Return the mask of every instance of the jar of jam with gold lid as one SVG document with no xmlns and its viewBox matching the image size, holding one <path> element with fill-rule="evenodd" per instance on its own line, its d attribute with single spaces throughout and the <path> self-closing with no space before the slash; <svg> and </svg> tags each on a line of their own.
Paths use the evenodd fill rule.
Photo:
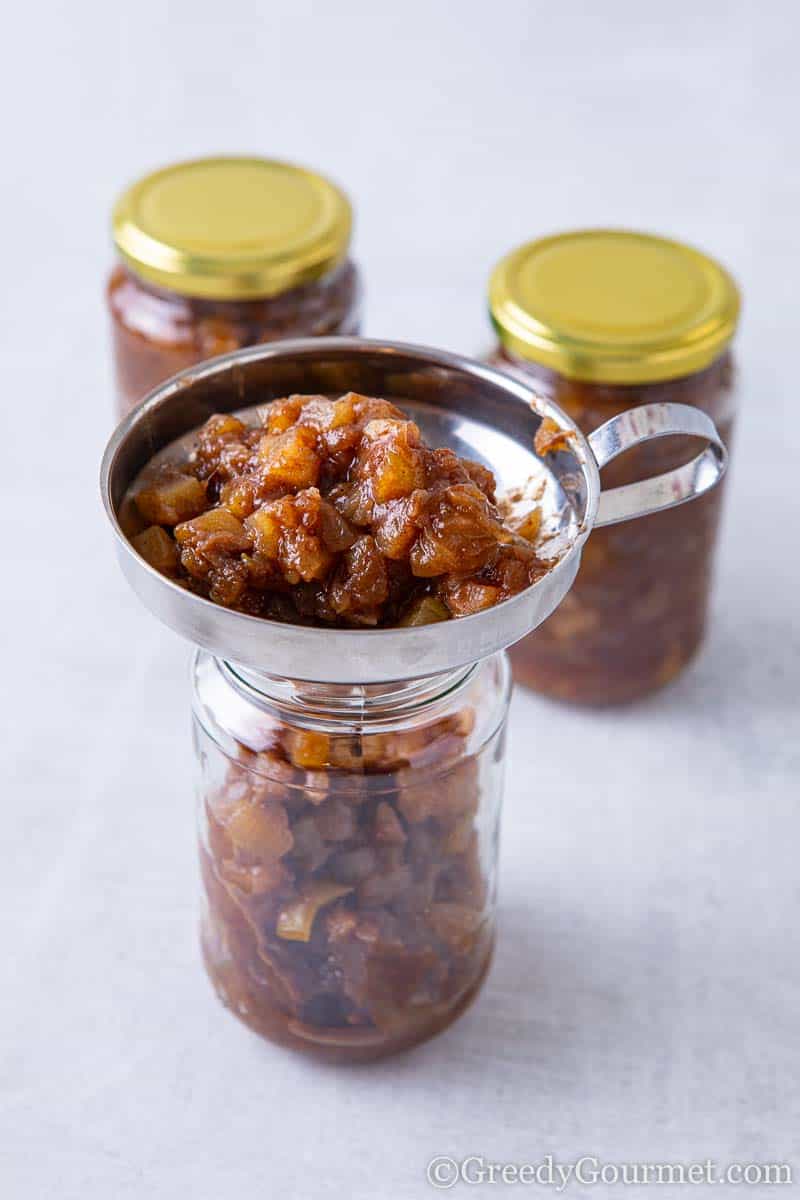
<svg viewBox="0 0 800 1200">
<path fill-rule="evenodd" d="M 515 249 L 496 266 L 490 280 L 489 309 L 499 340 L 492 362 L 533 382 L 540 396 L 557 404 L 588 434 L 619 413 L 653 402 L 677 402 L 697 406 L 712 417 L 725 442 L 729 444 L 735 411 L 734 376 L 730 346 L 739 316 L 739 294 L 733 279 L 716 261 L 689 246 L 656 236 L 621 230 L 583 230 L 540 239 Z M 560 699 L 595 705 L 622 703 L 644 696 L 675 678 L 690 661 L 703 640 L 723 490 L 719 486 L 691 505 L 596 529 L 585 547 L 577 581 L 556 612 L 511 651 L 516 679 L 538 691 Z M 603 487 L 619 487 L 679 467 L 693 456 L 689 439 L 669 437 L 634 448 L 605 468 Z"/>
<path fill-rule="evenodd" d="M 179 163 L 145 176 L 123 192 L 113 212 L 113 235 L 120 261 L 113 270 L 106 290 L 111 316 L 119 408 L 121 416 L 161 381 L 195 363 L 241 347 L 291 337 L 358 333 L 361 286 L 357 270 L 348 256 L 352 222 L 351 205 L 343 192 L 320 174 L 282 161 L 244 157 L 214 157 Z"/>
</svg>

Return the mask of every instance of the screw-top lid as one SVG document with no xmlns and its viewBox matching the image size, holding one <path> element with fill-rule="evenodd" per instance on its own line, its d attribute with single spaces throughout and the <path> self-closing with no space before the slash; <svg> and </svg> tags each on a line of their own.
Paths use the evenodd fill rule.
<svg viewBox="0 0 800 1200">
<path fill-rule="evenodd" d="M 731 276 L 713 259 L 688 246 L 661 237 L 621 230 L 584 230 L 548 237 L 522 245 L 500 261 L 492 273 L 489 289 L 490 314 L 502 342 L 512 353 L 550 368 L 569 378 L 600 382 L 636 384 L 684 376 L 705 368 L 721 353 L 734 335 L 739 313 L 739 292 Z"/>
<path fill-rule="evenodd" d="M 339 188 L 313 171 L 275 160 L 239 157 L 214 157 L 176 164 L 141 178 L 122 194 L 113 213 L 113 236 L 120 255 L 136 274 L 148 281 L 185 295 L 222 299 L 242 299 L 274 295 L 324 275 L 346 256 L 350 238 L 352 218 L 349 200 Z"/>
</svg>

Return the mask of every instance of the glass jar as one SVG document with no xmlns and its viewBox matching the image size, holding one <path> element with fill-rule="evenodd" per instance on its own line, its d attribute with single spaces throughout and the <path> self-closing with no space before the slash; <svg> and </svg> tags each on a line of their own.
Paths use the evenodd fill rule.
<svg viewBox="0 0 800 1200">
<path fill-rule="evenodd" d="M 200 812 L 200 852 L 204 892 L 201 938 L 206 968 L 222 1002 L 247 1025 L 269 1040 L 339 1061 L 366 1061 L 410 1047 L 450 1025 L 476 995 L 488 968 L 493 947 L 498 835 L 510 673 L 504 652 L 466 669 L 405 683 L 360 686 L 301 683 L 232 666 L 202 651 L 194 661 L 194 726 Z"/>
<path fill-rule="evenodd" d="M 715 261 L 681 244 L 641 233 L 599 230 L 566 234 L 530 243 L 515 250 L 496 267 L 490 283 L 490 311 L 500 342 L 490 361 L 532 382 L 541 396 L 557 403 L 587 435 L 613 416 L 645 404 L 677 402 L 696 406 L 712 417 L 725 443 L 730 444 L 735 412 L 734 373 L 729 345 L 738 322 L 739 296 L 733 280 Z M 554 615 L 511 650 L 515 679 L 555 698 L 596 705 L 622 703 L 644 696 L 674 679 L 687 665 L 703 640 L 723 493 L 720 485 L 692 504 L 594 530 L 586 544 L 576 582 Z M 686 438 L 669 437 L 631 449 L 603 471 L 603 487 L 619 487 L 688 463 L 695 450 Z"/>
<path fill-rule="evenodd" d="M 321 175 L 281 162 L 246 158 L 212 158 L 177 164 L 142 178 L 123 194 L 114 210 L 114 239 L 121 261 L 113 269 L 107 286 L 120 416 L 160 382 L 202 360 L 242 347 L 292 337 L 358 333 L 361 290 L 359 272 L 347 256 L 352 225 L 351 208 L 344 193 Z"/>
</svg>

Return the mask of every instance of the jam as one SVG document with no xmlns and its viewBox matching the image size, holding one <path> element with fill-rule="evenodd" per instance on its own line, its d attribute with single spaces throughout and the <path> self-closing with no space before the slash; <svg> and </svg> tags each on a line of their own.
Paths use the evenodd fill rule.
<svg viewBox="0 0 800 1200">
<path fill-rule="evenodd" d="M 444 448 L 428 448 L 417 426 L 389 401 L 348 393 L 334 400 L 324 396 L 288 396 L 261 409 L 262 423 L 252 426 L 233 415 L 213 415 L 197 433 L 188 461 L 155 464 L 140 476 L 127 509 L 126 532 L 138 552 L 156 569 L 213 602 L 269 619 L 343 627 L 413 625 L 469 615 L 494 606 L 537 581 L 548 569 L 534 548 L 538 527 L 536 508 L 505 522 L 496 502 L 494 477 L 489 470 Z"/>
<path fill-rule="evenodd" d="M 375 733 L 317 721 L 314 729 L 303 728 L 261 696 L 262 710 L 250 717 L 249 741 L 258 740 L 258 751 L 238 743 L 224 755 L 206 704 L 197 703 L 196 734 L 203 769 L 200 784 L 201 865 L 205 899 L 201 936 L 206 968 L 222 1002 L 255 1031 L 272 1041 L 339 1061 L 361 1061 L 394 1053 L 434 1034 L 457 1018 L 476 993 L 490 963 L 494 934 L 494 879 L 499 790 L 496 764 L 503 736 L 494 724 L 481 732 L 476 706 L 497 718 L 507 699 L 503 661 L 492 660 L 474 671 L 456 699 Z M 198 697 L 220 686 L 219 665 L 202 655 L 198 664 Z M 237 686 L 230 674 L 225 688 Z"/>
<path fill-rule="evenodd" d="M 148 284 L 121 264 L 111 272 L 106 297 L 111 315 L 114 359 L 121 416 L 163 380 L 201 361 L 243 347 L 295 337 L 355 334 L 359 328 L 360 280 L 354 264 L 348 261 L 325 278 L 273 297 L 247 300 L 211 300 L 178 295 Z"/>
</svg>

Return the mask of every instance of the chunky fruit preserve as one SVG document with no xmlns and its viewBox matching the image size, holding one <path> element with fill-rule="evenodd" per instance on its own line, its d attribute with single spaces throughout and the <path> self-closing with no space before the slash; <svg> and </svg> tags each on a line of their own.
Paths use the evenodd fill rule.
<svg viewBox="0 0 800 1200">
<path fill-rule="evenodd" d="M 200 654 L 196 664 L 195 729 L 200 775 L 201 862 L 205 901 L 201 940 L 207 969 L 222 1002 L 263 1037 L 339 1061 L 360 1061 L 395 1052 L 429 1037 L 455 1019 L 475 994 L 489 965 L 493 941 L 496 847 L 502 774 L 503 723 L 508 694 L 508 665 L 501 655 L 446 680 L 432 681 L 424 696 L 392 694 L 392 715 L 380 713 L 388 696 L 373 687 L 360 722 L 324 713 L 333 697 L 317 684 L 309 687 L 315 715 L 312 728 L 303 727 L 262 681 L 245 681 L 210 657 Z M 240 713 L 234 741 L 225 714 Z"/>
<path fill-rule="evenodd" d="M 140 477 L 127 508 L 127 532 L 135 548 L 155 568 L 213 602 L 273 620 L 355 627 L 419 624 L 474 614 L 513 596 L 541 577 L 547 568 L 534 547 L 539 518 L 535 506 L 509 522 L 497 508 L 494 475 L 481 464 L 462 459 L 449 449 L 427 447 L 416 424 L 389 401 L 349 393 L 336 399 L 305 395 L 276 400 L 262 410 L 262 422 L 254 427 L 232 415 L 212 416 L 198 432 L 188 461 L 157 465 Z"/>
<path fill-rule="evenodd" d="M 290 338 L 358 333 L 361 287 L 356 266 L 348 261 L 325 277 L 272 297 L 239 300 L 198 298 L 179 294 L 148 283 L 122 264 L 112 271 L 107 288 L 107 301 L 112 321 L 112 340 L 121 416 L 158 384 L 196 363 L 240 348 Z"/>
</svg>

